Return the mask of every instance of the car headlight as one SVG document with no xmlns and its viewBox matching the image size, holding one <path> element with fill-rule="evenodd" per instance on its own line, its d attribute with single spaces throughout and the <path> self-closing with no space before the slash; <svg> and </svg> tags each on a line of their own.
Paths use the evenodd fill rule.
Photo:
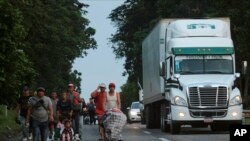
<svg viewBox="0 0 250 141">
<path fill-rule="evenodd" d="M 182 98 L 178 96 L 175 96 L 174 99 L 174 104 L 176 105 L 187 106 L 187 105 L 186 101 Z"/>
<path fill-rule="evenodd" d="M 138 114 L 134 111 L 130 111 L 130 114 L 134 116 L 134 115 Z"/>
<path fill-rule="evenodd" d="M 233 105 L 237 105 L 242 103 L 242 99 L 240 95 L 236 96 L 230 100 L 230 105 L 232 106 Z"/>
</svg>

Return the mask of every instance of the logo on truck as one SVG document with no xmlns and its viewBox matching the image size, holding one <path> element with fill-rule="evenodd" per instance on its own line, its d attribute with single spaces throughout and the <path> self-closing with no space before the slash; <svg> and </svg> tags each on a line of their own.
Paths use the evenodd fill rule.
<svg viewBox="0 0 250 141">
<path fill-rule="evenodd" d="M 200 29 L 208 28 L 215 29 L 216 28 L 215 25 L 211 24 L 205 24 L 199 23 L 201 24 L 191 24 L 187 25 L 187 29 L 195 29 L 202 28 Z"/>
</svg>

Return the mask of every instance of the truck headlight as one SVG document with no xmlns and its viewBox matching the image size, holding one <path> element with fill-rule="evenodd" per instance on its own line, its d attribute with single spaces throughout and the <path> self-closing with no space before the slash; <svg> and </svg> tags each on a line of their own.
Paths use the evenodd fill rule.
<svg viewBox="0 0 250 141">
<path fill-rule="evenodd" d="M 187 106 L 187 105 L 186 101 L 182 98 L 178 96 L 175 96 L 174 99 L 174 104 L 176 105 Z"/>
<path fill-rule="evenodd" d="M 242 99 L 240 95 L 239 95 L 237 96 L 236 96 L 230 100 L 230 106 L 235 105 L 241 104 L 242 103 Z"/>
</svg>

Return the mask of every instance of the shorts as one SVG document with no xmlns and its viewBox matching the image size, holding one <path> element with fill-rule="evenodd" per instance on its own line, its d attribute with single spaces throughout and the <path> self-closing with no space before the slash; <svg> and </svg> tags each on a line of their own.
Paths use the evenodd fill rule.
<svg viewBox="0 0 250 141">
<path fill-rule="evenodd" d="M 103 122 L 103 115 L 97 115 L 98 125 L 104 127 Z"/>
</svg>

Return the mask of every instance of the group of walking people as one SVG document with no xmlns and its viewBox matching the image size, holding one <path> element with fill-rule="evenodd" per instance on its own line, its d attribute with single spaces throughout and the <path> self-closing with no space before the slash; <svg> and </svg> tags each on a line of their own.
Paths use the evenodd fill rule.
<svg viewBox="0 0 250 141">
<path fill-rule="evenodd" d="M 115 91 L 115 84 L 111 83 L 108 85 L 109 91 L 106 91 L 106 85 L 102 82 L 91 94 L 90 102 L 87 106 L 83 98 L 80 98 L 79 93 L 75 89 L 73 84 L 68 84 L 68 91 L 63 91 L 61 94 L 61 98 L 58 98 L 56 91 L 52 91 L 49 97 L 45 95 L 45 89 L 42 87 L 37 88 L 36 93 L 33 97 L 29 93 L 29 89 L 26 85 L 23 89 L 22 95 L 18 99 L 16 111 L 16 120 L 21 123 L 22 130 L 23 136 L 23 141 L 31 140 L 33 137 L 33 141 L 47 141 L 48 136 L 50 139 L 64 141 L 80 140 L 81 136 L 79 133 L 79 126 L 80 114 L 81 110 L 86 112 L 88 107 L 92 106 L 91 117 L 91 122 L 95 123 L 93 118 L 97 117 L 99 128 L 100 137 L 99 141 L 103 141 L 107 139 L 107 131 L 112 132 L 112 128 L 115 124 L 111 125 L 109 129 L 105 129 L 106 125 L 104 120 L 115 123 L 117 119 L 119 119 L 119 123 L 117 125 L 122 128 L 126 122 L 126 116 L 120 111 L 121 105 L 121 101 L 119 93 Z M 112 115 L 120 115 L 121 118 L 110 118 L 111 113 L 116 113 Z M 118 140 L 122 140 L 120 133 Z M 108 116 L 107 117 L 108 110 L 110 110 Z"/>
<path fill-rule="evenodd" d="M 93 99 L 91 98 L 89 98 L 89 102 L 87 103 L 86 104 L 86 110 L 82 110 L 83 122 L 84 124 L 88 124 L 92 125 L 92 124 L 96 125 L 96 120 L 97 120 L 95 112 L 95 103 Z"/>
<path fill-rule="evenodd" d="M 94 99 L 96 106 L 96 112 L 95 110 L 98 120 L 100 137 L 99 141 L 105 141 L 106 139 L 111 140 L 119 141 L 123 140 L 123 139 L 120 133 L 126 123 L 127 118 L 126 117 L 120 110 L 121 106 L 121 101 L 120 94 L 115 91 L 115 87 L 116 87 L 114 83 L 110 83 L 108 86 L 109 90 L 110 91 L 106 92 L 106 86 L 104 83 L 100 83 L 102 84 L 98 85 L 97 89 L 92 92 L 91 94 L 91 98 Z"/>
<path fill-rule="evenodd" d="M 31 96 L 28 88 L 26 85 L 23 89 L 22 95 L 19 98 L 17 102 L 16 112 L 16 116 L 15 120 L 21 124 L 22 132 L 23 136 L 22 140 L 25 141 L 33 139 L 33 141 L 47 141 L 47 138 L 59 138 L 56 140 L 67 141 L 72 141 L 73 139 L 80 140 L 81 137 L 79 133 L 79 116 L 80 110 L 85 108 L 86 104 L 85 105 L 84 99 L 80 98 L 79 93 L 75 89 L 73 84 L 68 84 L 68 91 L 62 91 L 60 100 L 57 95 L 56 91 L 52 91 L 50 97 L 45 95 L 45 88 L 40 87 L 35 91 L 35 95 Z"/>
</svg>

